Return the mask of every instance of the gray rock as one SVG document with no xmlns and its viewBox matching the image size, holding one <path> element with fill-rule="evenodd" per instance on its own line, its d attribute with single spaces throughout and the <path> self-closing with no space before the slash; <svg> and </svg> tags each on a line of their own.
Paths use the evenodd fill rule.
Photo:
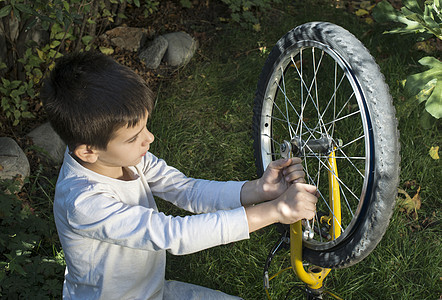
<svg viewBox="0 0 442 300">
<path fill-rule="evenodd" d="M 28 136 L 32 138 L 34 145 L 43 149 L 44 150 L 41 154 L 43 158 L 47 158 L 54 162 L 58 164 L 62 162 L 64 154 L 66 147 L 66 145 L 61 139 L 51 126 L 49 122 L 47 122 L 38 127 L 29 133 Z"/>
<path fill-rule="evenodd" d="M 21 183 L 20 188 L 23 184 L 23 180 L 30 175 L 30 165 L 28 160 L 26 156 L 22 150 L 16 142 L 12 138 L 6 137 L 0 137 L 0 179 L 12 179 L 18 175 L 21 176 Z"/>
<path fill-rule="evenodd" d="M 193 56 L 198 46 L 197 41 L 188 34 L 184 32 L 176 32 L 163 35 L 163 37 L 167 40 L 168 44 L 168 48 L 164 56 L 164 60 L 168 65 L 173 66 L 179 66 L 187 64 Z"/>
<path fill-rule="evenodd" d="M 122 27 L 117 27 L 106 32 L 101 38 L 105 40 L 109 40 L 112 45 L 122 49 L 137 52 L 143 44 L 148 34 L 147 30 L 142 28 L 128 27 L 120 26 Z"/>
<path fill-rule="evenodd" d="M 146 47 L 141 50 L 139 56 L 141 60 L 145 62 L 147 68 L 155 69 L 159 66 L 168 47 L 168 41 L 162 36 L 158 36 L 150 43 Z"/>
</svg>

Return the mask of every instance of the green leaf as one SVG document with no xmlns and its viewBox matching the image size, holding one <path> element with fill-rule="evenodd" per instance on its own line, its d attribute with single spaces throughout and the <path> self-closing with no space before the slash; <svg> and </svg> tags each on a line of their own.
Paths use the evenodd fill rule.
<svg viewBox="0 0 442 300">
<path fill-rule="evenodd" d="M 12 10 L 12 6 L 11 5 L 7 5 L 1 9 L 0 10 L 0 18 L 2 18 L 10 14 L 11 10 Z"/>
<path fill-rule="evenodd" d="M 35 18 L 27 25 L 26 30 L 29 30 L 34 27 L 38 20 L 39 19 Z"/>
<path fill-rule="evenodd" d="M 9 108 L 10 107 L 8 98 L 4 97 L 2 97 L 1 104 L 1 105 L 5 110 Z"/>
<path fill-rule="evenodd" d="M 87 45 L 93 40 L 93 37 L 89 35 L 85 35 L 87 36 L 83 36 L 82 39 L 81 39 L 84 44 Z"/>
<path fill-rule="evenodd" d="M 15 18 L 16 18 L 19 23 L 21 23 L 22 19 L 21 21 L 21 15 L 19 10 L 14 8 L 13 6 L 13 14 Z"/>
<path fill-rule="evenodd" d="M 422 9 L 419 4 L 417 0 L 403 0 L 403 5 L 409 10 L 415 13 L 422 14 Z"/>
<path fill-rule="evenodd" d="M 17 80 L 13 80 L 15 81 L 10 82 L 10 84 L 9 88 L 11 89 L 15 89 L 19 87 L 21 85 L 22 81 Z"/>
<path fill-rule="evenodd" d="M 419 121 L 420 126 L 425 129 L 428 130 L 429 130 L 434 126 L 435 122 L 436 119 L 424 109 L 421 113 Z"/>
<path fill-rule="evenodd" d="M 25 118 L 32 118 L 35 116 L 30 112 L 26 111 L 22 113 L 22 117 Z"/>
<path fill-rule="evenodd" d="M 438 81 L 438 83 L 434 89 L 432 94 L 430 96 L 426 102 L 425 107 L 425 108 L 434 118 L 438 119 L 442 117 L 442 81 Z"/>
<path fill-rule="evenodd" d="M 439 12 L 439 15 L 442 10 L 442 2 L 439 0 L 434 0 L 433 5 L 434 8 L 438 10 L 437 11 Z"/>
<path fill-rule="evenodd" d="M 118 15 L 117 16 L 121 19 L 128 19 L 127 16 L 122 13 L 118 13 Z"/>
<path fill-rule="evenodd" d="M 232 12 L 231 17 L 234 22 L 238 22 L 239 24 L 240 20 L 240 15 L 237 13 L 233 13 Z"/>
<path fill-rule="evenodd" d="M 61 24 L 63 23 L 63 16 L 64 18 L 62 11 L 58 10 L 57 9 L 56 14 L 57 21 Z"/>
<path fill-rule="evenodd" d="M 64 33 L 66 32 L 58 32 L 57 35 L 56 33 L 54 38 L 58 40 L 60 40 L 64 39 L 66 34 Z"/>
<path fill-rule="evenodd" d="M 425 85 L 421 90 L 416 96 L 417 99 L 419 103 L 421 103 L 428 100 L 436 86 L 437 82 L 437 79 L 435 78 L 426 83 Z"/>
<path fill-rule="evenodd" d="M 68 1 L 63 1 L 63 5 L 65 10 L 68 12 L 70 11 L 70 6 Z"/>
<path fill-rule="evenodd" d="M 41 23 L 42 29 L 45 29 L 43 30 L 48 31 L 50 26 L 50 22 L 46 21 L 44 21 Z"/>
<path fill-rule="evenodd" d="M 420 102 L 426 101 L 425 108 L 432 116 L 438 119 L 442 117 L 442 62 L 433 57 L 425 57 L 418 61 L 420 64 L 429 68 L 429 69 L 421 73 L 410 75 L 407 79 L 405 89 L 409 94 L 414 95 L 416 99 Z"/>
<path fill-rule="evenodd" d="M 2 79 L 1 77 L 2 83 L 5 88 L 9 88 L 10 82 L 10 81 L 2 77 Z"/>
<path fill-rule="evenodd" d="M 395 9 L 390 3 L 385 0 L 378 3 L 374 9 L 372 14 L 374 19 L 378 22 L 393 22 L 402 23 L 406 25 L 406 27 L 400 28 L 385 32 L 386 33 L 413 33 L 417 31 L 421 31 L 424 30 L 424 27 L 416 21 L 408 19 L 405 14 L 410 15 L 409 11 L 405 8 L 400 12 Z"/>
<path fill-rule="evenodd" d="M 22 266 L 17 263 L 10 263 L 10 266 L 11 272 L 15 272 L 14 271 L 18 273 L 23 276 L 25 276 L 27 274 L 22 267 Z"/>
<path fill-rule="evenodd" d="M 50 45 L 51 48 L 53 49 L 60 45 L 61 43 L 61 42 L 57 40 L 53 40 Z"/>
<path fill-rule="evenodd" d="M 19 120 L 21 115 L 21 112 L 19 110 L 15 110 L 14 113 L 14 118 L 17 120 Z"/>
<path fill-rule="evenodd" d="M 34 14 L 34 12 L 31 7 L 32 6 L 24 4 L 18 3 L 15 6 L 15 8 L 19 9 L 18 10 L 22 12 L 30 15 Z"/>
<path fill-rule="evenodd" d="M 24 94 L 24 90 L 22 89 L 15 89 L 10 93 L 11 97 L 15 98 L 18 97 L 19 97 L 19 96 Z"/>
<path fill-rule="evenodd" d="M 100 46 L 99 49 L 101 52 L 102 53 L 106 55 L 110 55 L 114 53 L 114 50 L 115 49 L 111 48 Z"/>
<path fill-rule="evenodd" d="M 180 3 L 182 7 L 187 8 L 191 8 L 192 6 L 192 4 L 190 0 L 180 0 Z"/>
</svg>

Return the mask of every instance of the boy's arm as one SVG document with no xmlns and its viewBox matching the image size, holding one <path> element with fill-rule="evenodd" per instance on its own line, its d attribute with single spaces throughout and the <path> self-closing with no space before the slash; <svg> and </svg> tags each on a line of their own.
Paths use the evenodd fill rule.
<svg viewBox="0 0 442 300">
<path fill-rule="evenodd" d="M 141 169 L 145 177 L 150 189 L 154 195 L 190 212 L 197 213 L 201 213 L 214 212 L 218 210 L 230 210 L 241 206 L 240 197 L 240 192 L 244 183 L 231 181 L 223 182 L 189 178 L 178 170 L 172 167 L 167 165 L 165 161 L 156 157 L 152 153 L 147 153 L 142 163 Z"/>
<path fill-rule="evenodd" d="M 72 241 L 74 245 L 79 236 L 134 249 L 153 251 L 163 249 L 177 255 L 188 254 L 219 245 L 241 240 L 249 237 L 248 224 L 243 207 L 227 211 L 221 211 L 210 213 L 180 217 L 175 217 L 161 213 L 152 208 L 136 205 L 129 205 L 121 202 L 116 195 L 102 189 L 84 191 L 80 196 L 72 195 L 73 201 L 68 200 L 66 205 L 56 205 L 56 219 L 60 219 L 58 228 L 64 232 L 64 236 L 75 233 L 75 237 Z"/>
</svg>

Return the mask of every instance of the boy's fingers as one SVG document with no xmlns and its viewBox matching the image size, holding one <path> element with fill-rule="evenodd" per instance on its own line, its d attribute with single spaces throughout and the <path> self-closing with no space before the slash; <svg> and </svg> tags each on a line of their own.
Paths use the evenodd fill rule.
<svg viewBox="0 0 442 300">
<path fill-rule="evenodd" d="M 292 183 L 306 183 L 304 176 L 300 177 L 294 180 Z"/>
<path fill-rule="evenodd" d="M 317 190 L 316 186 L 308 184 L 302 183 L 296 183 L 297 187 L 304 190 L 309 193 L 315 196 L 316 197 Z M 316 198 L 315 203 L 317 200 Z"/>
<path fill-rule="evenodd" d="M 284 169 L 284 174 L 289 174 L 290 172 L 299 171 L 303 170 L 303 168 L 302 164 L 298 163 L 300 164 L 292 164 L 288 166 Z"/>
<path fill-rule="evenodd" d="M 275 169 L 282 169 L 290 165 L 291 164 L 291 160 L 290 158 L 288 159 L 279 159 L 270 163 L 269 167 Z"/>
<path fill-rule="evenodd" d="M 302 170 L 298 171 L 296 171 L 292 172 L 285 176 L 285 181 L 289 183 L 301 182 L 305 182 L 304 178 L 305 176 L 305 172 Z"/>
<path fill-rule="evenodd" d="M 302 160 L 298 157 L 291 157 L 293 158 L 283 159 L 279 159 L 270 163 L 269 167 L 276 169 L 282 169 L 288 167 L 292 165 L 296 165 L 301 164 Z"/>
<path fill-rule="evenodd" d="M 304 170 L 302 165 L 300 164 L 296 164 L 292 165 L 287 166 L 289 167 L 284 168 L 283 173 L 284 175 L 288 175 L 292 173 L 301 172 Z"/>
</svg>

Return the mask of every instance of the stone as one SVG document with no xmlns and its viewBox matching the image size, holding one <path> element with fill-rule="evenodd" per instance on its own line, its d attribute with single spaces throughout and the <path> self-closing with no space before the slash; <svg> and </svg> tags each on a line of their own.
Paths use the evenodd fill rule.
<svg viewBox="0 0 442 300">
<path fill-rule="evenodd" d="M 167 41 L 168 43 L 168 48 L 165 54 L 163 59 L 168 65 L 176 67 L 184 65 L 188 63 L 193 56 L 198 46 L 198 42 L 188 34 L 184 32 L 176 32 L 163 35 L 163 36 Z"/>
<path fill-rule="evenodd" d="M 54 163 L 59 164 L 63 161 L 64 153 L 66 148 L 66 144 L 62 141 L 58 134 L 54 131 L 49 122 L 48 122 L 41 125 L 29 133 L 28 135 L 33 141 L 35 146 L 39 147 L 43 150 L 40 154 L 44 159 L 48 159 Z"/>
<path fill-rule="evenodd" d="M 148 30 L 141 28 L 120 26 L 110 30 L 106 31 L 104 38 L 109 40 L 112 45 L 122 49 L 137 52 L 143 44 L 148 34 Z"/>
<path fill-rule="evenodd" d="M 146 47 L 141 50 L 139 56 L 141 60 L 145 62 L 147 68 L 155 69 L 159 66 L 168 47 L 168 43 L 166 39 L 162 36 L 158 36 L 150 43 Z"/>
<path fill-rule="evenodd" d="M 21 176 L 21 180 L 20 188 L 22 187 L 24 179 L 30 175 L 30 165 L 28 160 L 25 154 L 16 142 L 12 138 L 6 137 L 0 137 L 0 179 L 2 180 L 15 178 L 17 175 Z"/>
</svg>

